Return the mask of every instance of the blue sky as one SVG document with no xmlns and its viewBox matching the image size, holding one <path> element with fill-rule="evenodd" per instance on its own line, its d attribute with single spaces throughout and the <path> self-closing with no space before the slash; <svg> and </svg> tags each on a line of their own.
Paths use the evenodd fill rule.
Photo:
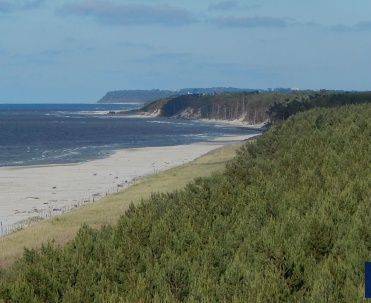
<svg viewBox="0 0 371 303">
<path fill-rule="evenodd" d="M 125 89 L 175 89 L 191 87 L 231 86 L 241 88 L 268 88 L 296 86 L 305 89 L 371 90 L 371 38 L 371 0 L 348 1 L 322 0 L 271 0 L 249 1 L 228 0 L 224 1 L 200 0 L 175 1 L 163 0 L 79 0 L 0 0 L 0 103 L 70 103 L 93 103 L 102 97 L 107 91 Z"/>
</svg>

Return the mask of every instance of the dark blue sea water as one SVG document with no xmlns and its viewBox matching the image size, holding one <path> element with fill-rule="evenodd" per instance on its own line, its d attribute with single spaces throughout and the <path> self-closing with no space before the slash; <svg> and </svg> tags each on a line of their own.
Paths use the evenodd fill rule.
<svg viewBox="0 0 371 303">
<path fill-rule="evenodd" d="M 38 165 L 82 162 L 94 159 L 106 157 L 117 149 L 139 147 L 165 146 L 187 144 L 200 141 L 206 141 L 213 138 L 224 135 L 253 133 L 255 132 L 240 128 L 235 128 L 221 124 L 213 124 L 197 121 L 174 119 L 146 117 L 126 117 L 106 114 L 110 111 L 118 111 L 133 108 L 133 104 L 0 104 L 0 166 Z"/>
</svg>

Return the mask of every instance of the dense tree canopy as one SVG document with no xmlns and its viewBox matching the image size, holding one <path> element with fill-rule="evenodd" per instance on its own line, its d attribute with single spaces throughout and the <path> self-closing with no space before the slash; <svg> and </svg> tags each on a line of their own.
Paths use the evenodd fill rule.
<svg viewBox="0 0 371 303">
<path fill-rule="evenodd" d="M 294 96 L 294 98 L 286 98 L 283 102 L 282 99 L 278 102 L 277 100 L 269 107 L 267 112 L 269 116 L 270 122 L 274 123 L 275 122 L 285 120 L 292 115 L 301 112 L 318 107 L 335 107 L 353 104 L 371 103 L 371 92 L 344 92 L 338 93 L 324 90 L 319 92 L 313 92 L 307 96 L 302 96 L 300 99 L 299 96 Z"/>
<path fill-rule="evenodd" d="M 0 271 L 0 297 L 5 302 L 340 302 L 364 302 L 363 271 L 364 262 L 371 259 L 371 129 L 371 105 L 363 104 L 329 108 L 318 108 L 292 116 L 285 121 L 272 127 L 254 142 L 247 142 L 233 161 L 229 164 L 225 173 L 197 179 L 183 190 L 165 194 L 154 194 L 150 200 L 137 207 L 132 206 L 115 226 L 106 226 L 97 231 L 84 225 L 74 240 L 64 247 L 55 247 L 48 243 L 39 251 L 25 249 L 23 258 L 10 269 Z"/>
</svg>

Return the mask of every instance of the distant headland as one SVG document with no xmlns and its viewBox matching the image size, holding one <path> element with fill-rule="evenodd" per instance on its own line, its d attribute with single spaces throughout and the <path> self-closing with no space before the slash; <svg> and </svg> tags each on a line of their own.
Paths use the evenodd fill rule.
<svg viewBox="0 0 371 303">
<path fill-rule="evenodd" d="M 185 88 L 177 90 L 162 90 L 158 89 L 146 90 L 122 90 L 110 91 L 105 94 L 97 103 L 145 103 L 159 99 L 168 97 L 173 96 L 185 95 L 190 94 L 207 94 L 229 92 L 243 92 L 241 91 L 249 92 L 258 90 L 260 89 L 245 89 L 229 87 L 214 87 L 210 88 Z"/>
</svg>

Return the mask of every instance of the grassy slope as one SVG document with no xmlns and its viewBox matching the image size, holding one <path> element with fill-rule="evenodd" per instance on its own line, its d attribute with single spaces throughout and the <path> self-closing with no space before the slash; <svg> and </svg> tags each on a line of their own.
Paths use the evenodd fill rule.
<svg viewBox="0 0 371 303">
<path fill-rule="evenodd" d="M 56 244 L 62 245 L 73 238 L 83 223 L 97 228 L 103 224 L 115 223 L 117 220 L 125 211 L 131 203 L 137 204 L 143 199 L 148 198 L 152 193 L 161 189 L 162 192 L 168 192 L 182 188 L 196 177 L 210 175 L 215 171 L 223 171 L 226 163 L 234 157 L 238 148 L 243 144 L 241 143 L 236 143 L 214 150 L 190 163 L 153 175 L 143 178 L 133 185 L 119 193 L 112 195 L 92 204 L 89 204 L 63 215 L 54 218 L 50 220 L 45 220 L 26 229 L 12 234 L 6 237 L 0 238 L 0 267 L 4 267 L 10 265 L 18 257 L 22 255 L 24 247 L 34 248 L 39 246 L 49 240 L 54 240 Z"/>
</svg>

